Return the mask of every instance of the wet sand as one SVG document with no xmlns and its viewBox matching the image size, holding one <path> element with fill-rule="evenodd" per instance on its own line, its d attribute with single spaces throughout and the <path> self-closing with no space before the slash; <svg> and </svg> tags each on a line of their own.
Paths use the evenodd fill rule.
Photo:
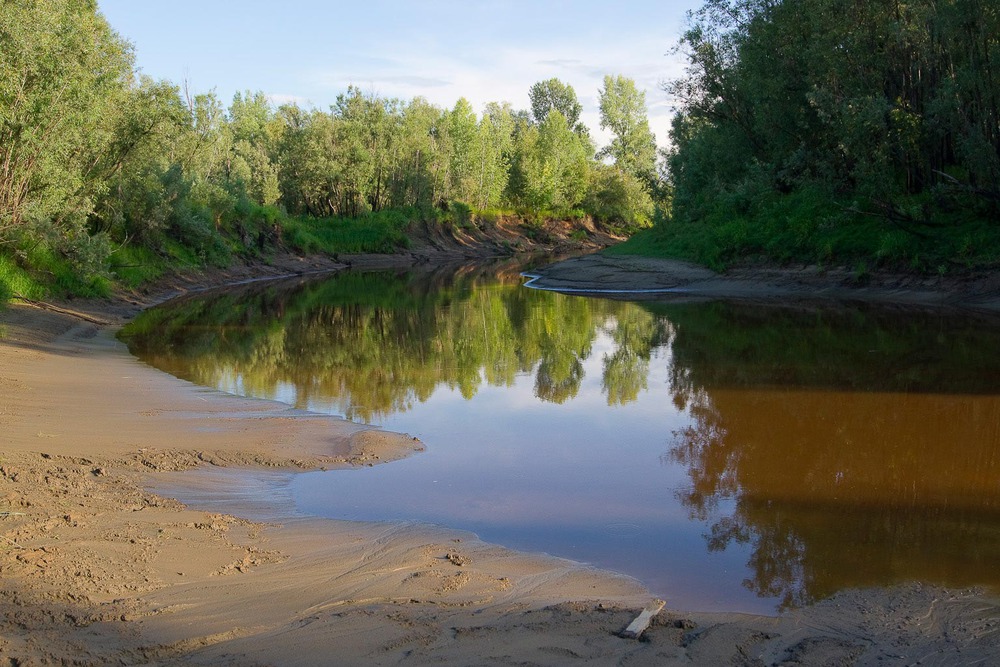
<svg viewBox="0 0 1000 667">
<path fill-rule="evenodd" d="M 812 266 L 794 267 L 735 267 L 721 274 L 696 264 L 676 260 L 597 254 L 590 254 L 565 260 L 532 272 L 531 287 L 574 293 L 639 296 L 664 300 L 745 299 L 765 301 L 783 301 L 836 300 L 1000 312 L 1000 273 L 982 274 L 953 273 L 940 276 L 921 276 L 880 272 L 860 274 L 845 268 Z"/>
<path fill-rule="evenodd" d="M 77 315 L 18 304 L 0 315 L 0 664 L 422 665 L 561 664 L 996 664 L 1000 635 L 1000 604 L 980 590 L 948 590 L 921 585 L 843 592 L 812 607 L 778 617 L 674 612 L 668 603 L 639 641 L 617 636 L 652 598 L 636 580 L 561 559 L 520 553 L 482 542 L 469 533 L 417 525 L 371 524 L 301 519 L 265 524 L 189 508 L 145 490 L 160 472 L 210 466 L 244 469 L 300 470 L 386 463 L 433 445 L 399 434 L 372 431 L 344 420 L 295 411 L 276 403 L 238 398 L 180 381 L 137 362 L 114 337 L 115 329 L 142 306 L 158 300 L 164 293 L 59 305 Z"/>
</svg>

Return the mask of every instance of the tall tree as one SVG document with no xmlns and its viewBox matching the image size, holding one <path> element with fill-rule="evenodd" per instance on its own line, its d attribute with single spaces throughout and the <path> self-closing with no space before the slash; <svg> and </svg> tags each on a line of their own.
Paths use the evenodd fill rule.
<svg viewBox="0 0 1000 667">
<path fill-rule="evenodd" d="M 118 160 L 106 160 L 106 152 L 115 148 L 113 124 L 127 104 L 132 78 L 132 55 L 130 47 L 112 31 L 92 0 L 38 0 L 34 2 L 0 2 L 0 212 L 0 239 L 27 223 L 63 226 L 62 233 L 75 235 L 104 185 L 103 175 L 94 172 L 98 165 L 116 164 Z"/>
<path fill-rule="evenodd" d="M 587 130 L 579 121 L 582 107 L 572 86 L 564 83 L 557 78 L 553 78 L 535 83 L 529 90 L 529 97 L 531 105 L 531 111 L 535 124 L 542 124 L 551 110 L 556 110 L 561 113 L 570 127 L 578 132 Z"/>
<path fill-rule="evenodd" d="M 229 126 L 232 134 L 232 154 L 228 169 L 230 179 L 234 181 L 237 187 L 251 197 L 254 202 L 264 205 L 275 204 L 280 195 L 277 173 L 277 166 L 273 161 L 274 149 L 268 129 L 272 116 L 271 104 L 263 92 L 247 93 L 236 93 L 228 113 Z"/>
<path fill-rule="evenodd" d="M 627 173 L 652 184 L 656 177 L 656 147 L 655 138 L 649 126 L 644 91 L 639 91 L 633 80 L 620 75 L 615 76 L 605 75 L 603 87 L 599 92 L 601 127 L 612 132 L 612 142 L 601 151 L 601 155 L 614 159 L 616 165 Z"/>
<path fill-rule="evenodd" d="M 478 155 L 481 147 L 477 139 L 477 116 L 468 100 L 463 97 L 459 99 L 447 117 L 447 133 L 450 139 L 449 198 L 467 202 L 473 202 L 481 173 Z"/>
<path fill-rule="evenodd" d="M 435 198 L 434 183 L 434 170 L 437 160 L 437 144 L 435 138 L 435 127 L 440 121 L 442 111 L 422 97 L 416 97 L 402 109 L 399 168 L 393 180 L 393 202 L 395 206 L 424 206 L 432 204 Z"/>
<path fill-rule="evenodd" d="M 96 202 L 90 225 L 96 232 L 108 232 L 117 243 L 137 242 L 150 248 L 159 249 L 164 233 L 171 225 L 180 194 L 187 188 L 177 162 L 183 152 L 182 147 L 191 131 L 190 114 L 180 96 L 177 86 L 165 81 L 156 82 L 144 76 L 123 105 L 119 106 L 112 131 L 117 148 L 108 153 L 110 160 L 105 171 L 110 174 L 107 191 Z"/>
<path fill-rule="evenodd" d="M 511 180 L 522 189 L 517 195 L 521 203 L 537 210 L 563 209 L 578 206 L 583 200 L 587 186 L 592 152 L 589 142 L 572 131 L 563 115 L 557 110 L 551 110 L 540 125 L 528 127 L 519 133 L 515 146 L 517 175 Z"/>
<path fill-rule="evenodd" d="M 479 124 L 478 137 L 480 166 L 479 181 L 475 205 L 482 210 L 499 204 L 507 185 L 510 165 L 510 155 L 515 121 L 509 104 L 490 103 Z"/>
</svg>

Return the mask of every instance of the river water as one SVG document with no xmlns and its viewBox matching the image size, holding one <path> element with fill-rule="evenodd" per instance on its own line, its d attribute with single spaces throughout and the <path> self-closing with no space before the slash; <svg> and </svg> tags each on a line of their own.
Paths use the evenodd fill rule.
<svg viewBox="0 0 1000 667">
<path fill-rule="evenodd" d="M 356 469 L 287 475 L 275 486 L 272 473 L 262 488 L 280 489 L 299 514 L 363 521 L 418 521 L 471 530 L 492 543 L 569 558 L 635 576 L 676 609 L 769 613 L 813 602 L 844 588 L 918 581 L 951 586 L 1000 586 L 1000 340 L 997 321 L 941 311 L 918 311 L 849 304 L 779 304 L 608 300 L 525 289 L 515 267 L 501 266 L 338 274 L 324 279 L 261 284 L 171 302 L 142 315 L 122 333 L 132 352 L 155 367 L 200 384 L 243 395 L 272 399 L 418 436 L 428 449 L 403 461 Z"/>
</svg>

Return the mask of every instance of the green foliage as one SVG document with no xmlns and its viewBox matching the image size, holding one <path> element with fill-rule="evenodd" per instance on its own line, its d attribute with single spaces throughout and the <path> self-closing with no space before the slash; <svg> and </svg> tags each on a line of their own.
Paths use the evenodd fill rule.
<svg viewBox="0 0 1000 667">
<path fill-rule="evenodd" d="M 564 116 L 557 110 L 551 110 L 541 124 L 522 129 L 519 133 L 515 143 L 515 158 L 510 185 L 510 198 L 519 205 L 538 211 L 578 206 L 585 196 L 590 168 L 590 147 L 588 139 L 581 137 L 570 129 Z"/>
<path fill-rule="evenodd" d="M 108 257 L 108 265 L 113 276 L 120 282 L 129 287 L 136 287 L 159 278 L 165 271 L 167 267 L 166 261 L 147 247 L 134 245 L 122 245 L 114 250 Z"/>
<path fill-rule="evenodd" d="M 854 210 L 851 201 L 839 199 L 827 189 L 815 187 L 801 189 L 785 195 L 771 194 L 741 212 L 730 198 L 721 197 L 703 218 L 692 222 L 676 216 L 636 235 L 606 253 L 675 257 L 701 263 L 719 271 L 740 260 L 766 259 L 771 261 L 826 265 L 856 266 L 863 261 L 870 269 L 879 266 L 920 272 L 937 271 L 939 266 L 951 267 L 996 266 L 1000 259 L 1000 228 L 982 219 L 955 217 L 948 233 L 919 237 L 899 228 L 886 226 L 881 218 L 861 214 Z"/>
<path fill-rule="evenodd" d="M 656 145 L 654 136 L 649 127 L 644 92 L 637 89 L 634 80 L 620 76 L 604 76 L 603 88 L 599 92 L 601 127 L 612 132 L 612 142 L 601 151 L 602 156 L 610 157 L 621 170 L 630 175 L 652 184 L 655 180 Z"/>
<path fill-rule="evenodd" d="M 926 270 L 955 263 L 990 264 L 998 253 L 997 236 L 983 226 L 1000 218 L 1000 90 L 993 84 L 1000 61 L 1000 15 L 983 2 L 934 3 L 927 0 L 911 3 L 793 2 L 707 0 L 681 41 L 691 63 L 686 76 L 666 86 L 682 108 L 673 123 L 667 165 L 673 207 L 657 234 L 684 238 L 643 243 L 649 248 L 673 246 L 720 264 L 736 257 L 760 255 L 772 259 L 897 265 Z"/>
<path fill-rule="evenodd" d="M 591 170 L 585 206 L 595 219 L 625 231 L 630 232 L 651 226 L 654 209 L 652 199 L 643 184 L 634 176 L 614 166 L 600 165 Z"/>
<path fill-rule="evenodd" d="M 398 211 L 383 211 L 356 219 L 334 218 L 287 218 L 282 224 L 284 242 L 291 248 L 304 253 L 322 253 L 334 255 L 341 253 L 391 253 L 408 246 L 409 240 L 403 232 L 406 222 L 405 216 Z"/>
<path fill-rule="evenodd" d="M 126 44 L 117 37 L 95 9 L 94 3 L 83 0 L 41 0 L 34 2 L 0 2 L 0 42 L 3 46 L 3 57 L 0 61 L 0 192 L 0 243 L 23 226 L 62 219 L 69 213 L 86 213 L 104 185 L 98 172 L 111 151 L 117 148 L 111 130 L 120 113 L 131 73 L 131 54 Z"/>
<path fill-rule="evenodd" d="M 555 110 L 560 112 L 566 120 L 568 126 L 578 133 L 587 133 L 586 128 L 579 121 L 582 107 L 572 86 L 564 83 L 556 78 L 538 82 L 531 86 L 529 93 L 532 117 L 537 125 L 545 121 L 550 111 Z"/>
<path fill-rule="evenodd" d="M 85 296 L 107 296 L 110 284 L 105 274 L 101 272 L 81 272 L 80 265 L 73 262 L 60 252 L 43 242 L 38 242 L 26 247 L 22 247 L 18 252 L 20 262 L 28 268 L 28 272 L 37 283 L 43 286 L 46 292 L 63 295 L 74 294 Z"/>
<path fill-rule="evenodd" d="M 504 216 L 507 212 L 497 209 L 486 209 L 475 211 L 474 216 L 477 222 L 481 225 L 496 225 Z"/>
<path fill-rule="evenodd" d="M 0 253 L 0 305 L 15 296 L 37 299 L 46 295 L 46 288 L 39 283 L 9 255 Z"/>
<path fill-rule="evenodd" d="M 450 203 L 449 210 L 453 213 L 455 226 L 461 228 L 471 228 L 473 225 L 473 213 L 472 208 L 462 202 L 455 201 Z"/>
<path fill-rule="evenodd" d="M 228 124 L 233 138 L 231 162 L 229 168 L 229 180 L 254 203 L 265 206 L 272 206 L 279 200 L 278 166 L 273 159 L 274 147 L 269 128 L 272 115 L 271 106 L 266 96 L 262 92 L 252 93 L 248 91 L 243 94 L 237 93 L 229 109 Z"/>
<path fill-rule="evenodd" d="M 478 126 L 478 145 L 479 175 L 477 193 L 474 201 L 478 208 L 484 209 L 500 204 L 508 183 L 515 124 L 514 115 L 509 104 L 490 103 Z"/>
<path fill-rule="evenodd" d="M 537 123 L 507 103 L 490 103 L 480 117 L 464 97 L 447 111 L 418 98 L 405 102 L 348 88 L 328 111 L 285 105 L 275 109 L 263 92 L 238 92 L 227 108 L 214 92 L 198 94 L 136 73 L 130 46 L 112 31 L 92 0 L 0 2 L 0 247 L 38 280 L 61 290 L 101 293 L 110 278 L 133 284 L 157 275 L 170 264 L 223 266 L 237 258 L 263 257 L 283 240 L 299 250 L 388 252 L 404 243 L 402 227 L 382 216 L 392 211 L 420 210 L 424 219 L 466 228 L 490 218 L 473 212 L 528 207 L 537 214 L 599 205 L 602 219 L 624 230 L 645 224 L 648 208 L 629 187 L 608 187 L 588 198 L 595 155 L 572 88 L 554 79 L 536 84 L 531 93 Z"/>
</svg>

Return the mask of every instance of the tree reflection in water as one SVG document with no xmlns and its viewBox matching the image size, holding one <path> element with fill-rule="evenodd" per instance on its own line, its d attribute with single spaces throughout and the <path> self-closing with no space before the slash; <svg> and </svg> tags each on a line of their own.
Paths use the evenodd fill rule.
<svg viewBox="0 0 1000 667">
<path fill-rule="evenodd" d="M 930 314 L 905 314 L 845 309 L 810 312 L 718 305 L 669 310 L 675 329 L 671 391 L 676 404 L 688 407 L 692 425 L 676 433 L 668 458 L 687 467 L 693 485 L 678 495 L 694 516 L 713 519 L 707 548 L 720 551 L 732 543 L 752 543 L 751 573 L 744 585 L 761 596 L 778 597 L 783 608 L 802 605 L 845 588 L 917 580 L 951 585 L 996 584 L 1000 550 L 1000 361 L 995 356 L 997 328 Z M 735 500 L 735 510 L 723 517 L 717 510 L 723 498 Z"/>
<path fill-rule="evenodd" d="M 439 386 L 455 389 L 468 399 L 485 386 L 510 386 L 518 375 L 533 374 L 536 397 L 559 405 L 577 397 L 597 335 L 605 332 L 616 344 L 602 359 L 601 389 L 609 407 L 626 405 L 646 391 L 651 360 L 662 359 L 671 365 L 664 408 L 684 412 L 689 426 L 675 432 L 664 461 L 684 466 L 691 483 L 675 495 L 694 519 L 708 522 L 707 549 L 717 552 L 737 543 L 751 546 L 747 588 L 790 608 L 850 587 L 918 580 L 950 585 L 997 584 L 1000 555 L 1000 348 L 997 323 L 945 315 L 847 307 L 815 309 L 726 304 L 643 304 L 565 296 L 521 288 L 515 266 L 457 270 L 341 274 L 328 280 L 265 285 L 180 302 L 146 312 L 124 332 L 133 352 L 153 365 L 198 383 L 338 413 L 367 423 L 426 400 Z"/>
<path fill-rule="evenodd" d="M 632 401 L 645 385 L 650 353 L 663 337 L 662 321 L 631 303 L 577 298 L 521 288 L 519 273 L 490 267 L 464 270 L 346 273 L 324 280 L 265 285 L 178 301 L 146 312 L 122 333 L 132 351 L 152 365 L 199 384 L 227 388 L 261 398 L 294 397 L 295 407 L 327 406 L 353 420 L 369 422 L 426 400 L 439 385 L 457 389 L 468 399 L 484 385 L 510 386 L 518 374 L 534 373 L 537 398 L 559 404 L 576 396 L 583 378 L 583 366 L 598 332 L 607 332 L 619 344 L 616 352 L 605 360 L 605 387 L 609 405 Z"/>
</svg>

